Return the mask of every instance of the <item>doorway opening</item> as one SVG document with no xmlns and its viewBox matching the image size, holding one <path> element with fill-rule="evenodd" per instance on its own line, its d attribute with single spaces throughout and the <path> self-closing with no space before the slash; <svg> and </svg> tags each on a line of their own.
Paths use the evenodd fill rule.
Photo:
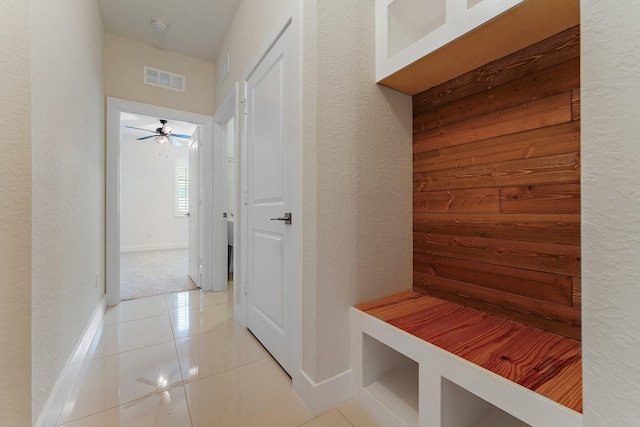
<svg viewBox="0 0 640 427">
<path fill-rule="evenodd" d="M 240 231 L 242 227 L 243 212 L 240 197 L 240 176 L 238 159 L 243 156 L 240 152 L 238 115 L 240 106 L 239 85 L 236 83 L 235 89 L 229 92 L 214 115 L 214 140 L 220 162 L 216 163 L 220 172 L 219 176 L 220 188 L 224 203 L 223 219 L 225 223 L 224 234 L 227 255 L 226 262 L 221 266 L 227 273 L 227 282 L 225 288 L 233 301 L 235 319 L 241 325 L 245 325 L 243 306 L 243 293 L 241 289 L 243 273 L 241 267 L 241 246 Z"/>
<path fill-rule="evenodd" d="M 161 117 L 121 112 L 120 157 L 120 300 L 126 300 L 198 289 L 200 282 L 198 268 L 198 204 L 198 160 L 199 130 L 196 124 L 175 120 L 168 121 Z"/>
<path fill-rule="evenodd" d="M 187 227 L 192 236 L 187 237 L 186 242 L 195 241 L 196 245 L 186 245 L 196 252 L 192 257 L 187 250 L 187 259 L 193 259 L 189 274 L 202 290 L 211 291 L 215 288 L 222 290 L 226 285 L 226 271 L 216 267 L 214 259 L 226 259 L 226 250 L 222 250 L 213 242 L 222 241 L 223 221 L 214 221 L 214 218 L 222 218 L 223 206 L 221 193 L 214 185 L 213 163 L 219 162 L 218 154 L 213 151 L 213 121 L 211 116 L 193 113 L 113 98 L 107 98 L 107 181 L 106 280 L 107 305 L 118 305 L 121 299 L 121 248 L 126 253 L 134 249 L 164 250 L 185 249 L 165 246 L 153 238 L 169 231 L 169 226 L 154 225 L 154 229 L 146 226 L 153 221 L 147 216 L 138 219 L 130 227 L 129 218 L 123 217 L 131 213 L 125 205 L 131 183 L 123 182 L 122 172 L 129 174 L 123 155 L 131 148 L 141 148 L 132 143 L 148 143 L 155 151 L 156 163 L 173 161 L 172 179 L 168 186 L 172 195 L 170 208 L 155 206 L 155 210 L 168 210 L 171 215 L 181 212 L 186 216 L 186 222 L 197 225 Z M 188 136 L 189 131 L 195 129 L 189 138 L 181 138 L 188 147 L 187 160 L 180 163 L 179 159 L 185 159 L 184 153 L 178 156 L 170 139 L 168 143 L 159 145 L 153 141 L 158 135 L 154 132 L 162 123 L 144 126 L 142 122 L 136 122 L 139 126 L 127 124 L 127 120 L 144 119 L 153 121 L 162 118 L 170 127 L 192 126 L 172 133 Z M 126 146 L 127 137 L 123 131 L 125 124 L 140 129 L 150 129 L 147 140 L 139 140 L 143 131 Z M 136 170 L 135 165 L 130 172 L 138 182 L 150 180 L 144 175 L 142 166 Z M 136 233 L 140 234 L 143 244 L 128 239 Z M 190 197 L 183 192 L 197 189 L 197 196 Z M 187 186 L 185 181 L 196 182 L 195 186 Z M 181 196 L 182 206 L 178 206 L 178 191 Z M 178 181 L 180 176 L 183 181 L 179 189 Z"/>
</svg>

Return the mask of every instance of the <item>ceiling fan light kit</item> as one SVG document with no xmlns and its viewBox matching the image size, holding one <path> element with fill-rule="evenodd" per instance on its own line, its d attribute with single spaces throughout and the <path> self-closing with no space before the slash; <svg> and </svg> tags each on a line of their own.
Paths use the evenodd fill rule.
<svg viewBox="0 0 640 427">
<path fill-rule="evenodd" d="M 162 145 L 170 143 L 171 141 L 169 137 L 165 135 L 161 135 L 163 136 L 156 136 L 155 138 L 155 142 Z"/>
<path fill-rule="evenodd" d="M 151 23 L 152 26 L 156 31 L 161 32 L 166 32 L 168 29 L 168 24 L 163 20 L 159 18 L 152 18 Z"/>
</svg>

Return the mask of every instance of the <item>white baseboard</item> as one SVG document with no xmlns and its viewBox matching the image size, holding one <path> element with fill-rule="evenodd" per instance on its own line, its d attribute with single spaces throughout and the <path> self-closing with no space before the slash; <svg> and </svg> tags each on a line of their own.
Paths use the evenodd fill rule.
<svg viewBox="0 0 640 427">
<path fill-rule="evenodd" d="M 174 244 L 170 244 L 148 245 L 128 246 L 124 246 L 120 248 L 120 253 L 127 252 L 131 252 L 150 251 L 159 250 L 182 249 L 188 249 L 189 246 L 188 243 L 176 243 Z"/>
<path fill-rule="evenodd" d="M 318 383 L 312 380 L 302 369 L 293 381 L 293 385 L 294 389 L 302 399 L 314 416 L 320 415 L 352 397 L 352 372 L 350 369 Z"/>
<path fill-rule="evenodd" d="M 96 332 L 99 327 L 106 309 L 106 294 L 98 304 L 92 316 L 85 329 L 58 378 L 38 418 L 34 424 L 34 427 L 54 427 L 61 412 L 68 396 L 80 370 L 80 366 L 86 355 L 89 349 Z"/>
</svg>

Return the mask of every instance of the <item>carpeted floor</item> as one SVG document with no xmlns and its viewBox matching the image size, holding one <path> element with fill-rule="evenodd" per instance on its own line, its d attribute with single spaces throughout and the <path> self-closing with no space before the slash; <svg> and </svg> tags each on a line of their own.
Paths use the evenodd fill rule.
<svg viewBox="0 0 640 427">
<path fill-rule="evenodd" d="M 120 293 L 121 300 L 125 300 L 172 293 L 198 289 L 188 275 L 188 249 L 176 249 L 170 250 L 120 253 L 121 287 Z"/>
</svg>

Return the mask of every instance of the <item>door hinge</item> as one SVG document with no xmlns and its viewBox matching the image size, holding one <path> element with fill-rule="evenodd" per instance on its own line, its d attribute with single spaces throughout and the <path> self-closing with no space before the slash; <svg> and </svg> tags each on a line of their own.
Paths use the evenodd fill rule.
<svg viewBox="0 0 640 427">
<path fill-rule="evenodd" d="M 246 296 L 248 292 L 247 290 L 248 286 L 247 287 L 247 282 L 246 280 L 243 284 L 242 291 L 243 295 L 245 295 Z"/>
<path fill-rule="evenodd" d="M 247 105 L 247 101 L 245 97 L 244 99 L 242 99 L 241 103 L 243 107 L 242 106 L 243 112 L 246 116 L 248 111 Z"/>
<path fill-rule="evenodd" d="M 249 192 L 245 191 L 243 193 L 243 204 L 246 205 L 248 204 L 248 193 Z"/>
</svg>

